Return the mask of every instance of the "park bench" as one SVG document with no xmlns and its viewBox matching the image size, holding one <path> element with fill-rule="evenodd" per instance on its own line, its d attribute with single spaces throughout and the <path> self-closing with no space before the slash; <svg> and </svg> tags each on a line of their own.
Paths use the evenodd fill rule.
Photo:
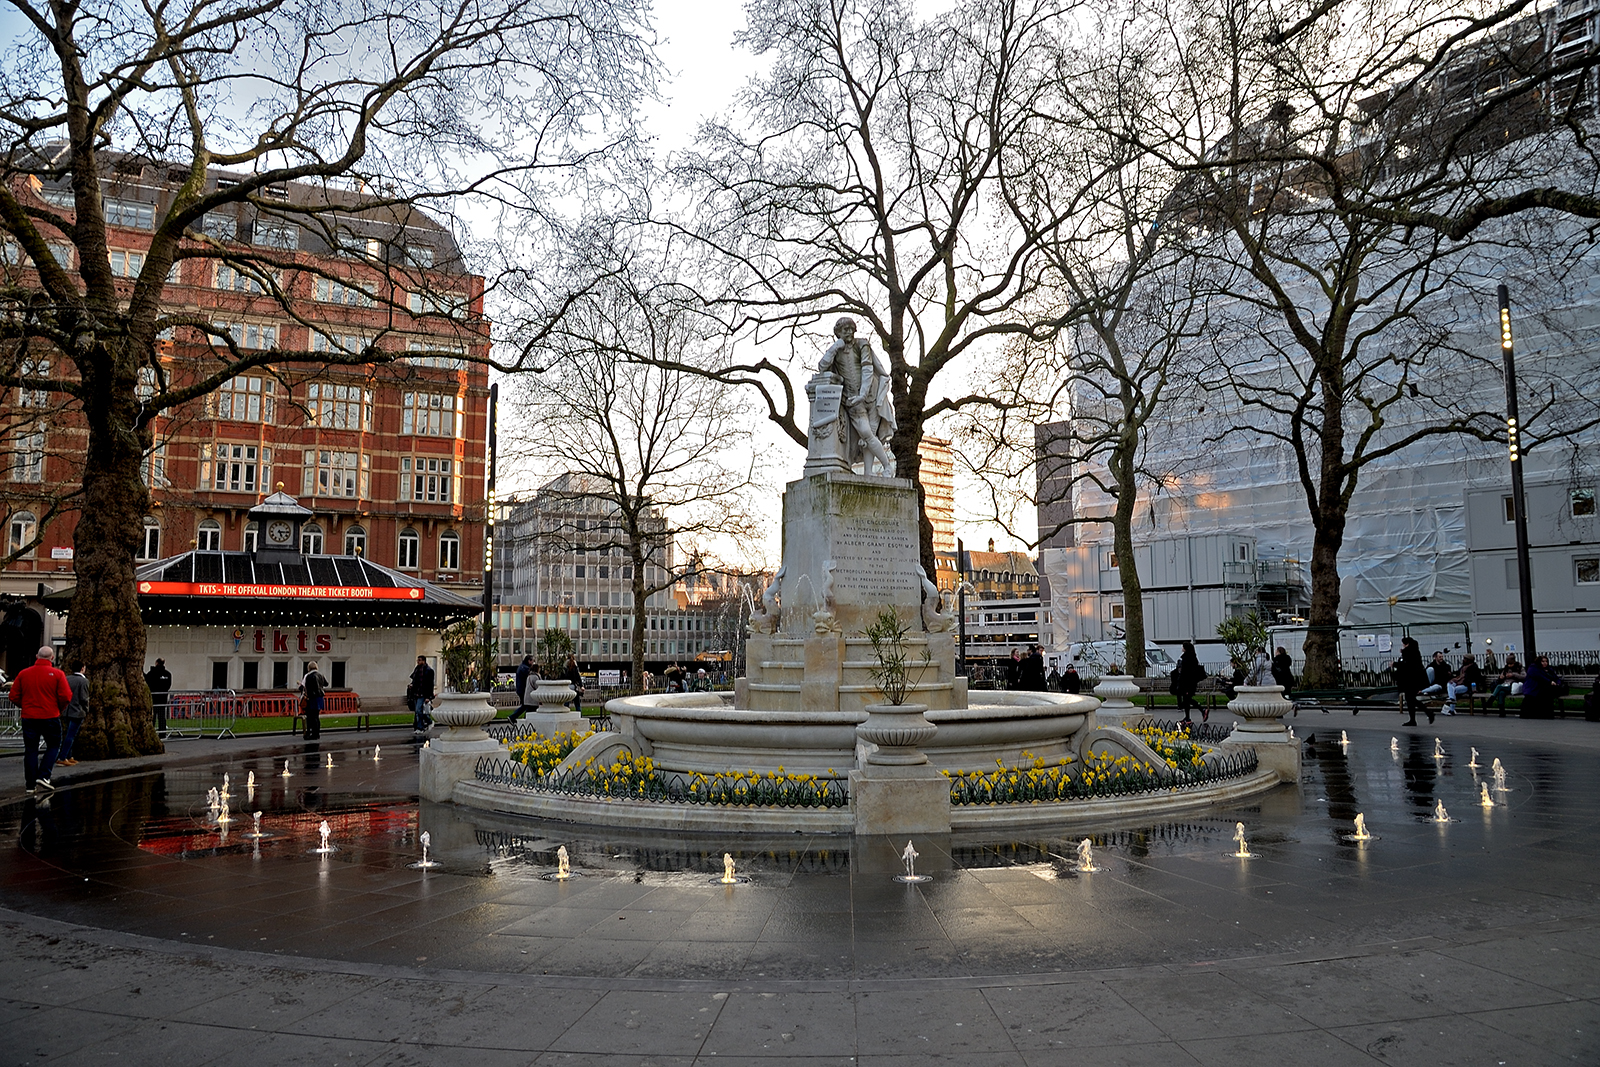
<svg viewBox="0 0 1600 1067">
<path fill-rule="evenodd" d="M 325 694 L 324 710 L 319 714 L 322 725 L 329 725 L 330 720 L 352 720 L 356 729 L 371 731 L 370 713 L 363 710 L 359 696 L 353 691 L 331 691 Z M 303 733 L 303 714 L 299 697 L 294 694 L 284 694 L 280 697 L 275 694 L 275 699 L 293 699 L 291 711 L 291 733 Z"/>
</svg>

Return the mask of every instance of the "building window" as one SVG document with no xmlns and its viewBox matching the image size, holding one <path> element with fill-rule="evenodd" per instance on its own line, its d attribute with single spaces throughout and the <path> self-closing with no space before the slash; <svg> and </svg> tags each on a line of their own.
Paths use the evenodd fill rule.
<svg viewBox="0 0 1600 1067">
<path fill-rule="evenodd" d="M 419 566 L 419 553 L 420 540 L 416 530 L 407 528 L 401 531 L 398 541 L 397 568 L 404 570 L 416 570 Z"/>
<path fill-rule="evenodd" d="M 424 268 L 429 268 L 433 266 L 435 253 L 433 247 L 412 245 L 405 248 L 405 256 L 407 263 L 412 266 Z"/>
<path fill-rule="evenodd" d="M 454 395 L 419 393 L 404 393 L 402 405 L 402 434 L 448 437 L 457 437 L 460 420 L 456 417 L 461 407 L 461 398 Z"/>
<path fill-rule="evenodd" d="M 467 307 L 467 299 L 465 295 L 457 292 L 410 292 L 408 296 L 407 305 L 409 311 L 416 315 L 435 314 L 455 318 L 463 317 Z"/>
<path fill-rule="evenodd" d="M 258 220 L 255 229 L 255 239 L 254 243 L 258 246 L 282 250 L 297 250 L 299 246 L 299 228 L 292 223 Z"/>
<path fill-rule="evenodd" d="M 9 523 L 8 553 L 20 557 L 30 557 L 34 554 L 33 544 L 37 531 L 37 520 L 33 513 L 26 511 L 14 513 Z"/>
<path fill-rule="evenodd" d="M 463 368 L 466 364 L 464 346 L 442 341 L 427 341 L 413 340 L 408 342 L 408 355 L 407 360 L 412 366 L 428 367 L 451 370 Z"/>
<path fill-rule="evenodd" d="M 243 532 L 242 546 L 244 551 L 253 553 L 257 550 L 259 535 L 259 525 L 254 521 L 247 523 Z"/>
<path fill-rule="evenodd" d="M 154 205 L 132 201 L 112 198 L 106 198 L 103 202 L 106 225 L 114 227 L 148 230 L 154 230 Z"/>
<path fill-rule="evenodd" d="M 230 444 L 202 444 L 201 449 L 199 488 L 221 491 L 255 493 L 258 485 L 265 484 L 271 461 L 271 449 L 259 449 L 254 445 Z"/>
<path fill-rule="evenodd" d="M 1587 517 L 1596 515 L 1596 503 L 1595 494 L 1592 489 L 1575 489 L 1570 492 L 1571 513 L 1573 517 Z"/>
<path fill-rule="evenodd" d="M 45 434 L 43 430 L 34 430 L 21 433 L 17 436 L 11 465 L 13 482 L 40 483 L 43 479 L 45 454 Z"/>
<path fill-rule="evenodd" d="M 22 407 L 43 408 L 49 404 L 50 392 L 49 388 L 38 388 L 18 387 L 18 405 Z M 27 378 L 48 379 L 50 374 L 50 362 L 46 359 L 30 359 L 22 360 L 19 369 L 19 376 Z"/>
<path fill-rule="evenodd" d="M 416 502 L 439 503 L 449 504 L 455 500 L 453 481 L 453 462 L 449 459 L 419 456 L 401 458 L 401 498 L 406 499 L 409 488 L 409 499 Z"/>
<path fill-rule="evenodd" d="M 1593 557 L 1575 559 L 1576 584 L 1600 584 L 1600 558 Z"/>
<path fill-rule="evenodd" d="M 349 556 L 364 556 L 366 547 L 366 531 L 360 526 L 353 526 L 348 528 L 344 536 L 344 555 Z"/>
<path fill-rule="evenodd" d="M 218 323 L 215 331 L 208 331 L 225 345 L 230 337 L 239 348 L 250 349 L 271 349 L 277 346 L 277 326 L 254 323 Z"/>
<path fill-rule="evenodd" d="M 438 569 L 450 571 L 459 570 L 460 562 L 460 540 L 458 535 L 453 532 L 446 532 L 440 536 Z"/>
<path fill-rule="evenodd" d="M 371 307 L 375 303 L 372 295 L 354 284 L 348 284 L 325 278 L 317 278 L 315 284 L 315 299 L 319 302 L 361 307 Z"/>
<path fill-rule="evenodd" d="M 275 381 L 251 375 L 233 378 L 208 397 L 209 416 L 224 420 L 271 424 L 275 417 Z"/>
<path fill-rule="evenodd" d="M 345 497 L 370 496 L 370 457 L 350 451 L 306 450 L 304 454 L 303 483 L 302 492 L 307 495 Z"/>
<path fill-rule="evenodd" d="M 234 215 L 218 212 L 207 212 L 201 220 L 201 233 L 217 240 L 233 242 L 237 239 L 237 221 Z"/>
<path fill-rule="evenodd" d="M 322 528 L 317 523 L 309 523 L 302 526 L 300 551 L 302 555 L 321 555 L 323 551 L 324 535 Z"/>
<path fill-rule="evenodd" d="M 136 278 L 142 271 L 145 259 L 145 253 L 137 251 L 113 249 L 109 251 L 109 264 L 111 272 L 117 276 L 129 278 Z"/>
<path fill-rule="evenodd" d="M 269 284 L 275 287 L 279 285 L 279 277 L 276 272 L 264 271 L 254 268 L 241 268 L 225 263 L 219 263 L 216 270 L 215 281 L 215 288 L 225 290 L 258 294 L 265 292 Z"/>
<path fill-rule="evenodd" d="M 1112 602 L 1109 606 L 1109 617 L 1113 620 L 1121 620 L 1125 618 L 1125 605 L 1121 602 Z"/>
<path fill-rule="evenodd" d="M 154 560 L 160 558 L 161 529 L 159 524 L 153 516 L 145 516 L 142 523 L 142 537 L 137 559 Z"/>
<path fill-rule="evenodd" d="M 221 551 L 221 527 L 216 521 L 207 519 L 201 522 L 197 532 L 197 548 L 202 551 Z"/>
<path fill-rule="evenodd" d="M 334 334 L 313 330 L 311 334 L 311 347 L 314 352 L 333 352 L 358 353 L 366 350 L 371 343 L 371 339 L 359 334 Z"/>
<path fill-rule="evenodd" d="M 311 424 L 331 429 L 372 431 L 372 391 L 361 386 L 313 382 L 307 386 L 307 405 L 308 417 Z"/>
<path fill-rule="evenodd" d="M 166 442 L 155 443 L 147 454 L 141 471 L 142 479 L 149 488 L 167 488 L 170 484 L 166 474 Z"/>
<path fill-rule="evenodd" d="M 1503 496 L 1504 521 L 1508 523 L 1515 523 L 1515 502 L 1512 496 Z"/>
</svg>

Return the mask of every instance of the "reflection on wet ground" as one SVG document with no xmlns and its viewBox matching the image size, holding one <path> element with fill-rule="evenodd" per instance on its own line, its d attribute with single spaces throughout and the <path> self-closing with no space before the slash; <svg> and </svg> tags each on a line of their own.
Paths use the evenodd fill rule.
<svg viewBox="0 0 1600 1067">
<path fill-rule="evenodd" d="M 1432 737 L 1407 737 L 1392 754 L 1387 731 L 1353 729 L 1349 746 L 1323 742 L 1307 748 L 1303 782 L 1225 809 L 1112 827 L 1091 834 L 1098 873 L 1079 874 L 1074 853 L 1081 833 L 998 840 L 963 835 L 916 840 L 921 887 L 894 883 L 903 841 L 780 835 L 724 838 L 581 828 L 417 802 L 416 752 L 404 746 L 325 748 L 288 759 L 251 758 L 138 774 L 67 788 L 47 802 L 0 806 L 0 831 L 21 844 L 0 858 L 0 887 L 12 908 L 98 926 L 290 955 L 502 971 L 681 977 L 926 976 L 1055 971 L 1290 952 L 1325 954 L 1383 939 L 1567 916 L 1592 909 L 1600 876 L 1593 833 L 1600 755 L 1481 740 L 1483 770 L 1467 769 L 1468 743 L 1450 740 L 1436 760 Z M 1477 805 L 1491 757 L 1503 759 L 1511 788 L 1491 810 Z M 727 851 L 750 884 L 713 886 Z M 414 871 L 425 829 L 441 869 Z M 1379 840 L 1362 844 L 1345 841 L 1359 812 Z M 206 799 L 228 775 L 228 823 Z M 1232 857 L 1237 822 L 1244 822 L 1254 859 Z M 550 881 L 563 845 L 577 877 Z M 1456 818 L 1449 824 L 1427 821 L 1440 800 Z M 325 820 L 334 853 L 314 855 Z M 264 838 L 248 839 L 257 810 Z"/>
</svg>

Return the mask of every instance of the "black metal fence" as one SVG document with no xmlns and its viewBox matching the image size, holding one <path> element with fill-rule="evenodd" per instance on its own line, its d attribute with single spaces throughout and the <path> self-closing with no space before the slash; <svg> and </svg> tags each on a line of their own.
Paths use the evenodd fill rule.
<svg viewBox="0 0 1600 1067">
<path fill-rule="evenodd" d="M 533 740 L 538 733 L 530 722 L 520 720 L 516 722 L 506 720 L 492 723 L 484 727 L 484 731 L 491 737 L 508 745 Z M 609 715 L 585 717 L 584 726 L 585 732 L 608 732 L 614 729 Z"/>
</svg>

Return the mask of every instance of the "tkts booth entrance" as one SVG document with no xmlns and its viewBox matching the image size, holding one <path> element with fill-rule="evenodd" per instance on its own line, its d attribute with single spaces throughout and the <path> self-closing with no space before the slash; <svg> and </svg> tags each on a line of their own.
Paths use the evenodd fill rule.
<svg viewBox="0 0 1600 1067">
<path fill-rule="evenodd" d="M 141 566 L 136 572 L 142 616 L 147 628 L 147 666 L 161 657 L 172 676 L 171 726 L 183 730 L 185 700 L 228 704 L 208 709 L 207 715 L 282 716 L 299 712 L 294 692 L 309 663 L 314 661 L 332 685 L 324 714 L 403 712 L 403 696 L 417 656 L 424 655 L 438 672 L 439 630 L 458 620 L 481 614 L 481 605 L 451 591 L 355 556 L 301 555 L 300 526 L 314 514 L 281 491 L 270 496 L 248 513 L 261 535 L 251 551 L 196 550 Z M 48 596 L 49 607 L 64 612 L 70 605 L 71 589 Z"/>
</svg>

